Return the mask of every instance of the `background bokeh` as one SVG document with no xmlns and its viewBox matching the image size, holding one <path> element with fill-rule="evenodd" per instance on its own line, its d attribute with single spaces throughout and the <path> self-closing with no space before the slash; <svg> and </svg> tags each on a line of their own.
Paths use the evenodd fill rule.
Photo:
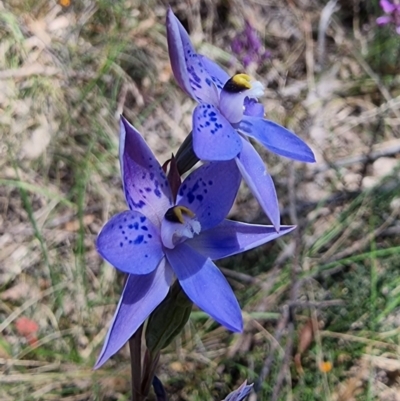
<svg viewBox="0 0 400 401">
<path fill-rule="evenodd" d="M 262 100 L 269 118 L 291 129 L 309 143 L 318 158 L 313 166 L 292 162 L 260 150 L 276 183 L 284 224 L 298 224 L 297 232 L 240 256 L 218 262 L 236 292 L 244 312 L 245 332 L 233 335 L 196 309 L 185 329 L 162 356 L 158 373 L 172 401 L 220 400 L 245 380 L 254 382 L 259 394 L 249 400 L 369 400 L 400 401 L 400 187 L 398 163 L 400 144 L 400 38 L 392 26 L 378 27 L 375 21 L 382 13 L 377 0 L 332 1 L 314 0 L 170 0 L 4 0 L 0 2 L 0 400 L 129 400 L 129 355 L 126 348 L 99 370 L 92 370 L 120 294 L 123 277 L 97 255 L 94 244 L 97 233 L 110 216 L 125 209 L 118 166 L 118 118 L 121 113 L 140 131 L 162 163 L 174 153 L 190 130 L 194 103 L 175 85 L 169 63 L 164 23 L 168 3 L 188 30 L 197 49 L 225 67 L 231 74 L 246 71 L 265 84 L 267 93 Z M 268 223 L 244 185 L 230 217 L 247 222 Z M 245 30 L 250 25 L 261 42 L 260 57 L 252 60 L 234 52 L 233 40 Z"/>
</svg>

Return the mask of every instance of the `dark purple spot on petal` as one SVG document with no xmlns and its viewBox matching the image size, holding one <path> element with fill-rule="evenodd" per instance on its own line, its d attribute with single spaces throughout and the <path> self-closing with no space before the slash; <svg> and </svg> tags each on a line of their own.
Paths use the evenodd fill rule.
<svg viewBox="0 0 400 401">
<path fill-rule="evenodd" d="M 137 245 L 141 244 L 143 242 L 144 238 L 144 236 L 143 235 L 139 235 L 134 241 L 134 244 Z"/>
<path fill-rule="evenodd" d="M 195 198 L 193 194 L 194 193 L 188 193 L 187 199 L 188 199 L 189 204 L 192 204 Z"/>
<path fill-rule="evenodd" d="M 139 208 L 139 209 L 143 207 L 144 205 L 145 207 L 145 202 L 142 200 L 141 200 L 138 202 L 137 203 L 135 202 L 131 199 L 130 199 L 132 203 L 133 207 L 130 208 Z"/>
</svg>

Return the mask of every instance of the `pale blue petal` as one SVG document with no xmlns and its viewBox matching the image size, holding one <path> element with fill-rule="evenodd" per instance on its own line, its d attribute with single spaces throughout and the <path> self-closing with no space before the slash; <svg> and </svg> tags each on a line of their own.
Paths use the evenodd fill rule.
<svg viewBox="0 0 400 401">
<path fill-rule="evenodd" d="M 162 221 L 161 230 L 161 237 L 163 245 L 168 248 L 172 249 L 178 244 L 194 236 L 199 234 L 201 230 L 201 226 L 199 222 L 196 217 L 191 217 L 187 215 L 183 215 L 184 223 L 180 222 L 175 222 L 171 221 L 166 218 Z"/>
<path fill-rule="evenodd" d="M 215 260 L 238 254 L 257 247 L 280 237 L 294 230 L 296 226 L 281 226 L 281 230 L 278 234 L 273 226 L 256 225 L 237 222 L 229 220 L 226 220 L 217 226 L 206 231 L 201 232 L 201 234 L 187 241 L 187 244 L 206 257 Z"/>
<path fill-rule="evenodd" d="M 117 307 L 115 314 L 104 342 L 103 348 L 96 363 L 95 368 L 96 369 L 103 365 L 108 359 L 121 349 L 148 317 L 152 312 L 165 298 L 173 281 L 173 272 L 164 257 L 155 271 L 147 275 L 129 275 Z"/>
<path fill-rule="evenodd" d="M 246 97 L 244 101 L 244 114 L 250 116 L 263 118 L 265 113 L 263 104 L 252 98 L 250 98 Z"/>
<path fill-rule="evenodd" d="M 207 313 L 218 322 L 230 330 L 236 332 L 242 332 L 243 325 L 240 307 L 234 294 L 229 284 L 223 275 L 210 259 L 203 256 L 198 253 L 185 243 L 183 243 L 171 250 L 166 250 L 166 256 L 179 281 L 182 288 L 188 297 L 201 309 Z"/>
<path fill-rule="evenodd" d="M 150 273 L 154 270 L 160 261 L 163 255 L 159 230 L 144 216 L 138 212 L 134 211 L 126 211 L 116 215 L 109 220 L 102 229 L 97 239 L 96 246 L 98 251 L 101 256 L 116 268 L 124 272 L 141 275 Z"/>
<path fill-rule="evenodd" d="M 245 115 L 239 126 L 239 130 L 244 134 L 252 137 L 256 139 L 268 149 L 276 154 L 287 157 L 294 160 L 305 162 L 315 162 L 315 158 L 313 153 L 309 146 L 300 138 L 285 128 L 271 121 L 255 117 L 247 116 Z"/>
<path fill-rule="evenodd" d="M 198 101 L 217 105 L 218 101 L 218 90 L 212 79 L 202 62 L 202 58 L 196 53 L 192 45 L 188 34 L 180 22 L 169 8 L 167 16 L 167 33 L 171 62 L 174 74 L 179 84 L 184 90 Z M 190 82 L 191 92 L 187 86 L 187 82 Z M 186 75 L 184 71 L 186 64 Z"/>
<path fill-rule="evenodd" d="M 164 172 L 150 149 L 140 134 L 125 118 L 121 116 L 120 131 L 120 161 L 125 195 L 127 203 L 130 209 L 138 211 L 149 218 L 155 225 L 159 224 L 166 211 L 172 204 L 172 197 L 170 187 Z"/>
<path fill-rule="evenodd" d="M 228 73 L 219 66 L 218 64 L 211 60 L 207 57 L 203 55 L 199 55 L 203 64 L 211 78 L 214 84 L 218 89 L 218 90 L 222 90 L 222 89 L 227 81 L 228 81 L 230 77 Z"/>
<path fill-rule="evenodd" d="M 221 113 L 230 123 L 235 124 L 239 123 L 242 120 L 244 111 L 244 102 L 247 97 L 246 91 L 242 91 L 237 93 L 233 93 L 224 89 L 220 93 L 219 109 Z"/>
<path fill-rule="evenodd" d="M 215 161 L 230 160 L 236 157 L 241 150 L 242 144 L 239 135 L 229 122 L 222 116 L 217 108 L 209 104 L 201 104 L 195 108 L 193 115 L 193 149 L 195 153 L 200 160 Z"/>
<path fill-rule="evenodd" d="M 239 188 L 241 177 L 235 161 L 228 161 L 226 162 L 210 162 L 200 167 L 191 173 L 183 182 L 178 192 L 177 201 L 177 205 L 185 206 L 193 212 L 201 225 L 201 229 L 204 230 L 215 226 L 225 219 L 231 208 Z"/>
<path fill-rule="evenodd" d="M 276 231 L 279 231 L 280 221 L 280 214 L 277 196 L 274 184 L 271 176 L 267 172 L 265 164 L 254 148 L 251 143 L 242 138 L 242 150 L 236 159 L 237 165 L 245 182 L 246 182 L 255 198 L 256 198 L 274 226 L 275 226 Z"/>
</svg>

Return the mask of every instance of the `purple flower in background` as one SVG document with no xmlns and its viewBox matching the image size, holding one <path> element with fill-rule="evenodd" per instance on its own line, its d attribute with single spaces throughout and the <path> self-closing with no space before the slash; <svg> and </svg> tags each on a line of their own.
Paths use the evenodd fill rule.
<svg viewBox="0 0 400 401">
<path fill-rule="evenodd" d="M 262 84 L 245 74 L 238 74 L 230 78 L 226 72 L 209 59 L 196 53 L 185 29 L 169 8 L 167 15 L 167 35 L 170 59 L 175 78 L 182 89 L 199 103 L 193 114 L 193 150 L 199 159 L 211 161 L 235 160 L 244 179 L 275 227 L 279 231 L 280 219 L 279 208 L 275 188 L 271 177 L 267 172 L 263 161 L 246 137 L 254 138 L 274 153 L 296 160 L 307 162 L 314 162 L 315 158 L 310 148 L 298 137 L 283 127 L 271 121 L 264 119 L 264 107 L 256 100 L 263 94 L 264 88 Z"/>
<path fill-rule="evenodd" d="M 378 25 L 385 25 L 391 23 L 396 26 L 396 32 L 400 35 L 400 0 L 394 0 L 390 1 L 388 0 L 380 0 L 380 5 L 386 15 L 379 17 L 376 21 Z"/>
<path fill-rule="evenodd" d="M 172 283 L 177 278 L 183 290 L 192 301 L 221 324 L 233 331 L 242 331 L 242 319 L 240 307 L 232 290 L 222 273 L 211 260 L 219 259 L 251 249 L 283 235 L 293 230 L 294 226 L 284 226 L 279 234 L 270 226 L 253 225 L 224 220 L 234 201 L 240 182 L 240 174 L 234 161 L 205 164 L 190 174 L 183 182 L 178 190 L 176 203 L 173 198 L 165 173 L 139 133 L 122 116 L 120 132 L 120 161 L 125 197 L 130 210 L 117 214 L 108 221 L 99 234 L 97 241 L 97 248 L 102 257 L 118 269 L 129 274 L 101 353 L 96 364 L 96 368 L 103 364 L 124 345 L 151 313 L 165 298 Z"/>
<path fill-rule="evenodd" d="M 255 29 L 251 25 L 247 20 L 245 23 L 245 29 L 234 37 L 231 44 L 231 49 L 238 57 L 242 62 L 245 67 L 248 67 L 252 62 L 258 65 L 262 63 L 265 60 L 270 58 L 271 53 L 264 48 L 258 35 Z"/>
</svg>

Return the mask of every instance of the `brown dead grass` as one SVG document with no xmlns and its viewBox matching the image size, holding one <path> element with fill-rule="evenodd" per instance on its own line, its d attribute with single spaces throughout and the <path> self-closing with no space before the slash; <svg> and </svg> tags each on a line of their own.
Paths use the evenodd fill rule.
<svg viewBox="0 0 400 401">
<path fill-rule="evenodd" d="M 114 213 L 125 208 L 120 187 L 117 159 L 117 117 L 122 113 L 141 131 L 161 162 L 177 149 L 190 129 L 193 104 L 173 83 L 166 50 L 164 20 L 166 7 L 164 1 L 120 1 L 113 5 L 94 0 L 72 1 L 69 8 L 50 0 L 31 1 L 0 1 L 0 334 L 0 399 L 5 400 L 56 400 L 123 399 L 129 388 L 126 351 L 98 373 L 90 370 L 102 343 L 119 294 L 122 278 L 98 258 L 93 242 L 103 223 Z M 168 386 L 172 399 L 193 400 L 212 389 L 224 395 L 233 382 L 256 377 L 261 372 L 251 370 L 259 358 L 273 354 L 277 379 L 271 380 L 272 399 L 296 399 L 289 374 L 292 361 L 287 346 L 295 332 L 282 305 L 307 299 L 325 300 L 328 291 L 311 275 L 307 282 L 299 280 L 354 244 L 348 257 L 364 251 L 385 232 L 398 230 L 396 202 L 391 221 L 371 236 L 368 226 L 359 226 L 372 215 L 367 203 L 347 222 L 338 224 L 338 217 L 354 199 L 345 194 L 363 193 L 396 169 L 400 134 L 400 101 L 394 85 L 387 86 L 364 57 L 375 31 L 373 16 L 365 16 L 363 1 L 359 13 L 342 5 L 341 13 L 336 12 L 325 34 L 327 39 L 324 64 L 319 64 L 316 35 L 323 4 L 309 1 L 249 1 L 247 5 L 237 0 L 229 2 L 171 2 L 171 6 L 189 28 L 196 48 L 225 65 L 232 74 L 243 67 L 230 54 L 229 41 L 248 18 L 272 50 L 272 59 L 264 65 L 250 67 L 251 72 L 268 85 L 264 102 L 269 118 L 289 127 L 310 143 L 317 156 L 317 164 L 306 166 L 280 159 L 261 150 L 277 185 L 285 222 L 297 222 L 304 236 L 287 238 L 273 249 L 278 258 L 274 268 L 255 277 L 231 273 L 232 284 L 242 295 L 246 319 L 246 332 L 234 337 L 208 320 L 202 326 L 193 321 L 161 363 L 161 378 L 179 378 Z M 333 379 L 318 379 L 316 389 L 329 388 L 332 400 L 348 400 L 374 385 L 372 399 L 398 400 L 398 349 L 391 349 L 392 337 L 383 340 L 384 350 L 366 336 L 367 348 L 361 357 L 354 357 L 351 363 L 334 361 L 345 366 Z M 244 187 L 232 215 L 246 221 L 263 221 L 257 205 Z M 38 342 L 30 346 L 15 330 L 15 321 L 25 315 L 39 324 Z M 229 372 L 237 370 L 229 360 L 249 355 L 243 378 L 228 378 Z M 250 266 L 266 263 L 265 250 L 237 260 Z M 253 318 L 251 313 L 278 313 L 280 320 L 267 324 L 262 317 Z M 339 233 L 319 247 L 318 242 L 336 225 Z M 322 354 L 325 334 L 316 339 Z M 281 270 L 290 259 L 295 269 Z M 344 194 L 343 200 L 335 201 L 337 194 Z M 317 205 L 324 199 L 328 199 L 321 208 Z M 309 371 L 314 365 L 304 362 Z M 255 290 L 249 293 L 249 282 Z"/>
</svg>

